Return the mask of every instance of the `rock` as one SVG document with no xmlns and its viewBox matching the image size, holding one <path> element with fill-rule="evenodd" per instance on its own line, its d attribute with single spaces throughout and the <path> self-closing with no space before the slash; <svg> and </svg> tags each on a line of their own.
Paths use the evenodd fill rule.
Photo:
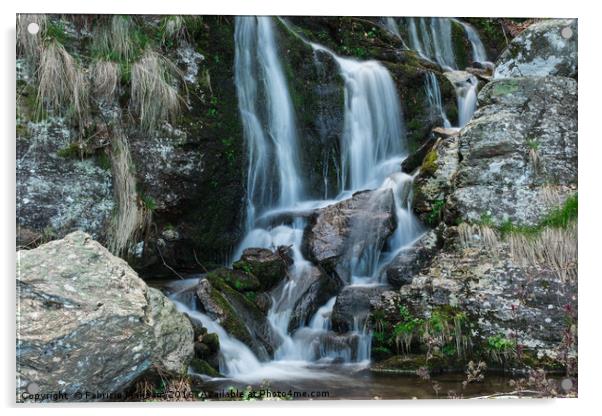
<svg viewBox="0 0 602 416">
<path fill-rule="evenodd" d="M 272 304 L 272 299 L 270 295 L 267 293 L 263 292 L 258 294 L 257 295 L 255 299 L 255 304 L 257 307 L 262 313 L 267 314 Z"/>
<path fill-rule="evenodd" d="M 387 280 L 392 287 L 397 288 L 407 284 L 411 284 L 414 277 L 418 272 L 429 264 L 433 256 L 435 255 L 439 248 L 438 237 L 433 229 L 425 234 L 415 243 L 409 248 L 402 250 L 387 267 L 386 272 Z"/>
<path fill-rule="evenodd" d="M 168 372 L 184 373 L 193 353 L 193 329 L 188 319 L 176 310 L 174 304 L 157 290 L 149 288 L 123 260 L 115 257 L 87 234 L 78 231 L 34 249 L 19 251 L 17 289 L 19 306 L 17 340 L 17 392 L 19 397 L 29 382 L 37 382 L 42 393 L 61 391 L 72 393 L 83 390 L 98 392 L 113 392 L 121 390 L 154 365 Z"/>
<path fill-rule="evenodd" d="M 329 276 L 320 267 L 310 266 L 306 272 L 309 278 L 305 278 L 307 282 L 307 287 L 300 296 L 293 308 L 289 322 L 288 330 L 291 334 L 300 327 L 307 325 L 318 309 L 339 292 L 344 283 L 336 276 Z"/>
<path fill-rule="evenodd" d="M 218 322 L 228 333 L 247 345 L 262 360 L 269 359 L 280 342 L 279 337 L 273 332 L 270 324 L 263 313 L 249 300 L 242 294 L 233 289 L 222 280 L 215 278 L 210 281 L 203 277 L 196 288 L 196 293 L 203 311 L 210 317 Z"/>
<path fill-rule="evenodd" d="M 395 228 L 394 201 L 392 192 L 389 188 L 380 190 L 357 192 L 351 198 L 318 210 L 310 219 L 303 236 L 303 250 L 307 258 L 322 266 L 328 273 L 335 272 L 345 281 L 350 281 L 350 264 L 352 260 L 361 261 L 364 256 L 370 256 L 370 250 L 380 251 L 386 240 Z"/>
<path fill-rule="evenodd" d="M 450 128 L 436 127 L 432 129 L 433 134 L 438 137 L 445 138 L 458 136 L 460 131 L 458 128 Z"/>
<path fill-rule="evenodd" d="M 576 78 L 578 70 L 577 65 L 577 52 L 578 36 L 577 19 L 551 19 L 534 23 L 516 37 L 512 41 L 497 60 L 493 79 L 527 76 L 544 76 L 551 75 L 571 77 Z"/>
<path fill-rule="evenodd" d="M 213 333 L 209 333 L 205 335 L 204 335 L 202 339 L 202 342 L 208 347 L 210 352 L 212 353 L 216 353 L 218 352 L 220 347 L 219 338 L 217 334 Z"/>
<path fill-rule="evenodd" d="M 570 310 L 577 311 L 577 289 L 576 280 L 562 279 L 557 274 L 542 268 L 533 269 L 521 267 L 519 262 L 511 256 L 508 242 L 500 241 L 494 250 L 476 242 L 469 247 L 443 250 L 436 255 L 428 268 L 414 278 L 411 284 L 400 287 L 400 295 L 404 304 L 418 316 L 427 316 L 432 309 L 438 307 L 452 307 L 465 313 L 473 329 L 472 342 L 474 348 L 485 345 L 490 337 L 500 337 L 512 340 L 523 349 L 523 361 L 511 364 L 519 368 L 543 366 L 548 359 L 559 359 L 558 352 L 566 331 L 575 317 L 571 317 Z M 527 362 L 528 355 L 531 361 Z"/>
<path fill-rule="evenodd" d="M 332 326 L 333 330 L 339 333 L 344 333 L 353 330 L 356 323 L 361 325 L 367 319 L 371 310 L 378 306 L 381 300 L 381 295 L 387 291 L 387 286 L 345 286 L 337 297 L 332 313 L 331 318 Z"/>
<path fill-rule="evenodd" d="M 462 158 L 455 181 L 456 190 L 449 197 L 447 209 L 466 221 L 480 221 L 485 214 L 495 224 L 511 221 L 516 224 L 532 225 L 538 222 L 553 206 L 547 202 L 551 189 L 559 201 L 554 206 L 559 205 L 577 186 L 577 82 L 571 78 L 557 77 L 525 77 L 496 80 L 486 85 L 478 95 L 479 108 L 459 137 L 459 151 Z M 421 186 L 415 201 L 417 208 L 423 198 L 421 194 L 434 195 L 426 186 Z"/>
<path fill-rule="evenodd" d="M 16 217 L 18 229 L 17 245 L 28 245 L 32 233 L 40 235 L 41 239 L 33 239 L 38 243 L 61 237 L 75 230 L 83 230 L 99 241 L 106 242 L 107 232 L 114 207 L 111 171 L 100 166 L 95 159 L 90 157 L 83 159 L 79 156 L 77 145 L 72 143 L 76 140 L 63 119 L 53 118 L 37 123 L 31 122 L 27 123 L 27 136 L 18 134 L 16 145 L 16 194 Z M 29 229 L 22 234 L 21 230 Z"/>
<path fill-rule="evenodd" d="M 413 203 L 414 211 L 423 222 L 430 226 L 434 227 L 444 218 L 446 200 L 448 196 L 452 191 L 455 177 L 457 173 L 459 163 L 458 140 L 458 136 L 449 136 L 451 137 L 438 139 L 432 149 L 426 154 L 419 171 L 414 181 L 414 194 Z"/>
<path fill-rule="evenodd" d="M 234 269 L 250 273 L 257 277 L 263 290 L 269 290 L 275 286 L 287 275 L 288 267 L 292 264 L 292 260 L 285 248 L 274 251 L 262 248 L 249 248 L 244 250 L 240 259 L 233 264 Z"/>
<path fill-rule="evenodd" d="M 190 367 L 193 372 L 197 374 L 203 374 L 212 377 L 219 377 L 222 375 L 206 361 L 202 359 L 198 358 L 194 358 L 191 362 Z"/>
<path fill-rule="evenodd" d="M 240 292 L 245 292 L 258 290 L 261 286 L 260 280 L 252 274 L 242 270 L 230 269 L 223 267 L 207 273 L 206 277 L 209 281 L 213 281 L 215 279 L 221 279 L 232 288 Z"/>
<path fill-rule="evenodd" d="M 419 149 L 412 153 L 406 158 L 402 161 L 401 166 L 402 172 L 409 174 L 415 173 L 413 172 L 420 167 L 425 157 L 432 148 L 436 142 L 436 139 L 432 134 L 431 137 L 422 144 Z M 433 133 L 436 130 L 441 128 L 438 127 L 433 129 Z"/>
</svg>

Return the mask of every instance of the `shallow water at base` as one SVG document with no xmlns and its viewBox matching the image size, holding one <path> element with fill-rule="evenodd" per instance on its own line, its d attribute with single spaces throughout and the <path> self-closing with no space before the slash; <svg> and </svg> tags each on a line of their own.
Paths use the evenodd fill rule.
<svg viewBox="0 0 602 416">
<path fill-rule="evenodd" d="M 336 365 L 330 364 L 310 366 L 305 366 L 303 371 L 293 363 L 282 363 L 282 373 L 288 372 L 288 377 L 259 380 L 214 379 L 202 383 L 200 389 L 205 392 L 221 392 L 233 388 L 242 391 L 250 385 L 255 391 L 267 388 L 273 392 L 297 392 L 297 399 L 310 399 L 310 397 L 299 397 L 304 392 L 308 394 L 315 393 L 311 400 L 376 399 L 429 399 L 448 398 L 448 394 L 452 392 L 456 397 L 473 398 L 513 391 L 509 385 L 510 377 L 497 374 L 488 374 L 482 382 L 469 384 L 463 391 L 464 374 L 452 373 L 433 376 L 431 381 L 426 381 L 415 376 L 383 373 L 375 373 L 356 365 Z M 433 388 L 432 381 L 436 381 L 441 388 L 437 396 Z M 326 397 L 322 397 L 322 392 L 326 392 Z M 295 374 L 303 374 L 297 378 Z"/>
</svg>

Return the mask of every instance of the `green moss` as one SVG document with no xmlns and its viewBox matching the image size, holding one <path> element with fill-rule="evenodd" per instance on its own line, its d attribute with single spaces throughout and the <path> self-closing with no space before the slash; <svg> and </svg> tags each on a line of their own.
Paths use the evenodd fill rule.
<svg viewBox="0 0 602 416">
<path fill-rule="evenodd" d="M 235 290 L 242 292 L 259 290 L 260 286 L 260 281 L 253 275 L 251 273 L 239 270 L 234 270 L 223 267 L 206 274 L 206 278 L 214 285 L 220 288 L 223 282 Z"/>
<path fill-rule="evenodd" d="M 431 211 L 427 214 L 426 219 L 426 223 L 432 227 L 438 225 L 441 220 L 442 216 L 442 212 L 446 202 L 442 199 L 436 199 L 431 205 Z"/>
<path fill-rule="evenodd" d="M 452 45 L 454 49 L 454 53 L 456 60 L 457 67 L 461 69 L 469 66 L 472 60 L 468 54 L 472 47 L 466 36 L 465 30 L 463 26 L 459 23 L 452 19 L 451 25 L 452 33 Z"/>
<path fill-rule="evenodd" d="M 431 176 L 435 173 L 438 167 L 438 155 L 437 150 L 434 148 L 429 151 L 425 157 L 421 166 L 421 172 L 426 175 Z"/>
<path fill-rule="evenodd" d="M 498 227 L 503 236 L 511 233 L 518 233 L 526 235 L 538 235 L 545 227 L 558 228 L 565 228 L 574 222 L 578 217 L 578 196 L 576 192 L 575 194 L 568 197 L 562 206 L 555 209 L 550 212 L 535 225 L 530 226 L 522 225 L 517 225 L 510 221 L 506 221 Z"/>
<path fill-rule="evenodd" d="M 65 147 L 58 150 L 57 150 L 56 154 L 61 157 L 65 158 L 76 159 L 81 157 L 82 155 L 82 151 L 77 143 L 70 143 L 69 145 Z"/>
<path fill-rule="evenodd" d="M 222 375 L 209 364 L 204 360 L 198 358 L 194 358 L 190 364 L 191 369 L 196 373 L 200 374 L 204 374 L 213 377 L 218 377 Z"/>
</svg>

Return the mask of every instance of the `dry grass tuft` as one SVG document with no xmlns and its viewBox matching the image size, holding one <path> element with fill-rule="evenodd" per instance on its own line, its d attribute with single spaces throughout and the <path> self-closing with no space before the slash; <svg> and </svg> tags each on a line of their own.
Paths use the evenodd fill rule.
<svg viewBox="0 0 602 416">
<path fill-rule="evenodd" d="M 121 133 L 117 133 L 113 139 L 111 156 L 112 160 L 112 168 L 115 198 L 117 202 L 117 212 L 113 219 L 109 237 L 109 250 L 120 257 L 126 254 L 131 244 L 138 239 L 150 223 L 151 213 L 140 204 L 136 188 L 136 180 L 132 171 L 132 161 L 127 140 Z"/>
<path fill-rule="evenodd" d="M 62 112 L 67 109 L 71 109 L 80 123 L 86 118 L 88 107 L 89 90 L 84 71 L 62 45 L 55 41 L 49 43 L 41 49 L 38 71 L 38 77 L 37 110 L 39 115 L 44 109 Z"/>
<path fill-rule="evenodd" d="M 484 245 L 489 250 L 495 253 L 499 243 L 499 237 L 498 232 L 488 225 L 463 223 L 458 226 L 459 239 L 462 246 L 467 247 L 471 246 L 471 244 L 476 242 Z"/>
<path fill-rule="evenodd" d="M 523 267 L 541 268 L 553 271 L 562 281 L 572 281 L 577 278 L 578 233 L 576 221 L 563 228 L 545 228 L 537 236 L 530 236 L 517 233 L 513 233 L 509 235 L 510 252 L 514 260 Z"/>
<path fill-rule="evenodd" d="M 32 64 L 38 61 L 42 44 L 42 35 L 47 23 L 47 19 L 46 15 L 40 14 L 17 14 L 16 31 L 17 54 L 24 57 L 29 62 Z M 39 32 L 34 35 L 28 32 L 28 26 L 32 23 L 36 23 L 39 27 Z"/>
<path fill-rule="evenodd" d="M 94 62 L 91 67 L 90 76 L 92 83 L 93 91 L 96 97 L 100 97 L 109 102 L 111 102 L 115 96 L 120 80 L 120 68 L 118 64 L 111 61 L 100 60 Z"/>
<path fill-rule="evenodd" d="M 169 40 L 176 40 L 180 42 L 188 40 L 188 35 L 186 27 L 186 23 L 184 17 L 177 15 L 172 16 L 166 16 L 163 20 L 161 30 L 162 28 L 162 42 L 164 43 Z"/>
<path fill-rule="evenodd" d="M 142 129 L 148 131 L 154 129 L 159 123 L 173 119 L 185 101 L 183 97 L 179 94 L 177 84 L 185 85 L 182 72 L 167 58 L 154 51 L 147 49 L 139 61 L 133 64 L 131 78 L 131 103 L 133 110 L 139 117 Z"/>
</svg>

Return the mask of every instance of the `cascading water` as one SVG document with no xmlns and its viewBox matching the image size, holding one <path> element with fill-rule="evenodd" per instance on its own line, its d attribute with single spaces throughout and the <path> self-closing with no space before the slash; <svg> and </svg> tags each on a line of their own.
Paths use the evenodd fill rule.
<svg viewBox="0 0 602 416">
<path fill-rule="evenodd" d="M 452 75 L 457 97 L 458 115 L 457 127 L 464 127 L 471 118 L 476 108 L 476 101 L 478 81 L 473 75 L 459 71 L 452 43 L 452 24 L 458 24 L 462 26 L 471 45 L 473 62 L 486 63 L 487 59 L 486 51 L 476 31 L 471 25 L 456 19 L 443 17 L 439 18 L 407 18 L 407 26 L 410 39 L 410 46 L 423 58 L 438 64 L 445 70 L 451 73 L 461 72 L 461 74 Z M 437 82 L 436 78 L 427 82 L 432 85 L 428 88 L 439 88 L 433 85 Z"/>
<path fill-rule="evenodd" d="M 429 107 L 433 113 L 439 115 L 443 121 L 443 125 L 446 129 L 452 127 L 450 123 L 444 110 L 442 100 L 441 93 L 438 80 L 434 73 L 429 71 L 426 76 L 425 88 Z"/>
<path fill-rule="evenodd" d="M 366 362 L 370 359 L 371 332 L 366 328 L 366 316 L 357 316 L 348 334 L 337 334 L 330 329 L 330 316 L 337 297 L 331 299 L 318 309 L 307 325 L 290 334 L 288 328 L 293 307 L 310 283 L 316 267 L 302 256 L 301 249 L 305 221 L 301 216 L 286 224 L 259 226 L 262 215 L 281 210 L 311 209 L 348 198 L 356 191 L 370 189 L 375 190 L 366 209 L 377 209 L 380 196 L 392 193 L 397 227 L 385 244 L 370 243 L 350 267 L 352 276 L 351 285 L 380 285 L 382 270 L 402 248 L 418 237 L 422 229 L 410 210 L 412 177 L 400 172 L 400 163 L 406 156 L 405 135 L 400 104 L 395 85 L 388 71 L 380 63 L 340 57 L 323 46 L 307 42 L 316 52 L 329 54 L 337 62 L 344 84 L 344 128 L 340 143 L 340 159 L 337 164 L 339 196 L 332 201 L 311 201 L 305 199 L 296 156 L 299 148 L 293 108 L 275 43 L 272 19 L 265 17 L 236 17 L 236 47 L 235 71 L 240 110 L 249 157 L 247 189 L 247 233 L 238 250 L 238 256 L 247 247 L 275 248 L 290 245 L 294 262 L 284 280 L 271 292 L 272 305 L 268 313 L 268 321 L 282 341 L 270 363 L 260 363 L 246 346 L 230 336 L 217 324 L 184 302 L 178 302 L 178 307 L 222 338 L 220 372 L 237 379 L 259 377 L 269 371 L 270 377 L 274 377 L 274 369 L 283 363 L 304 363 L 319 361 Z M 358 229 L 357 238 L 365 238 L 366 232 Z M 295 36 L 301 37 L 291 28 L 287 26 Z"/>
<path fill-rule="evenodd" d="M 258 214 L 265 210 L 280 206 L 293 206 L 303 194 L 297 159 L 298 149 L 296 124 L 292 102 L 278 55 L 273 30 L 273 21 L 268 17 L 237 17 L 235 29 L 235 80 L 239 101 L 239 106 L 248 152 L 247 199 L 247 232 L 251 229 Z"/>
</svg>

